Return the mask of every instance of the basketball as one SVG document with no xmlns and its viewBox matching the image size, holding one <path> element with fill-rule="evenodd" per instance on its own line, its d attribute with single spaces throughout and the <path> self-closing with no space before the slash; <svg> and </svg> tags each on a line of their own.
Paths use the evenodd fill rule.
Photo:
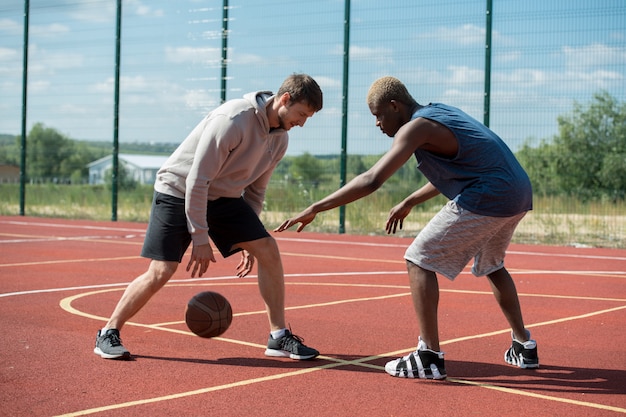
<svg viewBox="0 0 626 417">
<path fill-rule="evenodd" d="M 206 291 L 197 294 L 188 301 L 185 313 L 185 321 L 189 330 L 200 337 L 207 338 L 217 337 L 225 332 L 232 322 L 232 309 L 228 300 L 222 295 L 216 292 Z"/>
</svg>

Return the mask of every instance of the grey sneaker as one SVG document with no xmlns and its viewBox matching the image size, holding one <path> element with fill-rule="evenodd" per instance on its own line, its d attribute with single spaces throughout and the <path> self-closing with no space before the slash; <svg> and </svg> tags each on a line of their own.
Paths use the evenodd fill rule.
<svg viewBox="0 0 626 417">
<path fill-rule="evenodd" d="M 420 336 L 417 348 L 415 351 L 401 358 L 386 363 L 385 367 L 385 371 L 392 376 L 403 378 L 414 378 L 425 379 L 442 380 L 447 378 L 446 368 L 445 370 L 444 352 L 437 352 L 429 349 Z"/>
<path fill-rule="evenodd" d="M 287 357 L 298 360 L 306 360 L 315 358 L 319 355 L 318 351 L 303 344 L 303 339 L 297 336 L 292 334 L 290 330 L 286 330 L 284 336 L 278 339 L 274 339 L 270 334 L 267 347 L 265 354 L 266 356 L 277 357 Z"/>
<path fill-rule="evenodd" d="M 537 345 L 536 341 L 530 339 L 530 333 L 526 330 L 529 341 L 521 342 L 515 339 L 512 333 L 512 346 L 504 353 L 504 359 L 507 363 L 524 369 L 531 368 L 539 368 L 539 361 L 537 351 Z"/>
<path fill-rule="evenodd" d="M 101 330 L 98 331 L 95 344 L 94 353 L 106 359 L 126 359 L 130 358 L 130 352 L 122 345 L 119 332 L 117 329 L 108 329 L 105 334 L 101 334 Z"/>
</svg>

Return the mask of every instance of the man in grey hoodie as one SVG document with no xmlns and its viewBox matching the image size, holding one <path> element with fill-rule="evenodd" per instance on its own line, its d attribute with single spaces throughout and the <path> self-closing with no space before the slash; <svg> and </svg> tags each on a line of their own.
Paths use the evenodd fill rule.
<svg viewBox="0 0 626 417">
<path fill-rule="evenodd" d="M 239 277 L 246 276 L 253 268 L 255 257 L 258 263 L 258 286 L 265 304 L 270 326 L 270 334 L 265 355 L 303 360 L 315 358 L 320 352 L 303 344 L 301 339 L 286 328 L 284 305 L 285 292 L 283 268 L 277 244 L 259 219 L 267 187 L 274 169 L 285 154 L 288 146 L 288 131 L 295 126 L 303 126 L 323 105 L 322 91 L 316 81 L 306 74 L 293 74 L 285 80 L 275 95 L 267 91 L 250 93 L 239 99 L 230 100 L 209 113 L 193 130 L 174 152 L 157 173 L 150 218 L 141 255 L 151 260 L 148 270 L 129 284 L 107 323 L 97 334 L 94 352 L 105 359 L 128 359 L 131 353 L 121 344 L 119 331 L 175 273 L 188 247 L 192 243 L 191 257 L 186 267 L 193 277 L 205 274 L 211 262 L 216 262 L 209 236 L 224 258 L 241 251 L 241 259 L 236 272 Z"/>
</svg>

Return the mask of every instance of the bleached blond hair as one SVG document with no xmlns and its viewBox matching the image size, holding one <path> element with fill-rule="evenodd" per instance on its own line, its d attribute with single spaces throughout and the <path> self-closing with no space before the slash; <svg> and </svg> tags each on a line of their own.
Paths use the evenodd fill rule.
<svg viewBox="0 0 626 417">
<path fill-rule="evenodd" d="M 369 90 L 367 96 L 367 102 L 368 106 L 376 106 L 394 100 L 409 106 L 413 106 L 417 103 L 410 94 L 404 84 L 396 78 L 389 76 L 385 76 L 374 81 Z"/>
</svg>

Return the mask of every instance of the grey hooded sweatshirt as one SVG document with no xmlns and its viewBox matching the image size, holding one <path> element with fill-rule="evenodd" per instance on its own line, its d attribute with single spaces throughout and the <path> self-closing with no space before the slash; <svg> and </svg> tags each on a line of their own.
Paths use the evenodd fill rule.
<svg viewBox="0 0 626 417">
<path fill-rule="evenodd" d="M 288 133 L 283 129 L 270 129 L 266 106 L 271 106 L 274 98 L 271 92 L 262 91 L 247 94 L 242 98 L 228 101 L 209 113 L 192 131 L 158 171 L 154 188 L 158 192 L 184 199 L 189 231 L 195 246 L 209 243 L 206 217 L 207 201 L 212 201 L 221 197 L 236 198 L 243 197 L 257 214 L 261 213 L 267 187 L 274 169 L 285 154 L 288 146 Z"/>
</svg>

